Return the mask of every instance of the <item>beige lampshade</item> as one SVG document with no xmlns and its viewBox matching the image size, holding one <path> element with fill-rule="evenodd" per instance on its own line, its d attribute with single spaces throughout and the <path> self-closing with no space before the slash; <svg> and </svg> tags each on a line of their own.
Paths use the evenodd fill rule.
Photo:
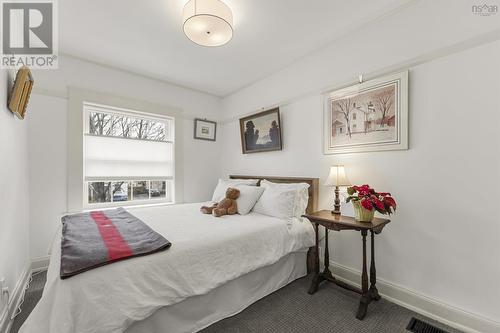
<svg viewBox="0 0 500 333">
<path fill-rule="evenodd" d="M 209 47 L 222 46 L 231 40 L 233 35 L 233 17 L 231 9 L 224 3 L 219 0 L 191 0 L 186 3 L 183 12 L 183 26 L 184 32 L 188 38 L 196 44 Z"/>
<path fill-rule="evenodd" d="M 351 184 L 348 179 L 346 175 L 344 166 L 342 165 L 335 165 L 330 168 L 330 172 L 328 177 L 324 185 L 329 186 L 350 186 Z"/>
</svg>

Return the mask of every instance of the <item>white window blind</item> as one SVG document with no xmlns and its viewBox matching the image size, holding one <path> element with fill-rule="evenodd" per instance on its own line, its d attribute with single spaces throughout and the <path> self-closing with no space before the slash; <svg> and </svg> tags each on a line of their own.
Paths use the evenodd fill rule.
<svg viewBox="0 0 500 333">
<path fill-rule="evenodd" d="M 121 180 L 132 179 L 136 180 L 145 179 L 173 179 L 173 151 L 171 142 L 163 142 L 100 136 L 90 135 L 86 135 L 84 140 L 85 148 L 85 181 L 92 181 L 105 179 L 108 180 Z"/>
</svg>

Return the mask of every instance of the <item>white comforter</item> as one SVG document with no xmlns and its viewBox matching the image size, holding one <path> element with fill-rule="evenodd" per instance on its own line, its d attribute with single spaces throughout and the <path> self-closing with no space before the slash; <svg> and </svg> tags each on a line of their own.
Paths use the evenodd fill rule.
<svg viewBox="0 0 500 333">
<path fill-rule="evenodd" d="M 98 333 L 123 332 L 133 322 L 145 319 L 161 307 L 177 303 L 189 297 L 204 294 L 225 283 L 257 269 L 274 263 L 287 254 L 314 245 L 314 232 L 309 222 L 291 222 L 255 213 L 217 218 L 199 213 L 200 204 L 180 205 L 134 208 L 129 211 L 172 242 L 172 247 L 164 252 L 114 263 L 78 275 L 65 280 L 59 279 L 60 259 L 60 240 L 54 242 L 45 289 L 41 299 L 21 329 L 20 333 Z"/>
</svg>

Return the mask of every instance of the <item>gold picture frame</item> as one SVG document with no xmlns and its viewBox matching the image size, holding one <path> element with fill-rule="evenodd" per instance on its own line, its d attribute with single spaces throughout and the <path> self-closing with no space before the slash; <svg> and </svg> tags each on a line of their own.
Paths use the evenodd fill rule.
<svg viewBox="0 0 500 333">
<path fill-rule="evenodd" d="M 8 107 L 10 111 L 16 115 L 20 119 L 25 119 L 26 110 L 29 99 L 34 82 L 30 69 L 26 66 L 22 66 L 18 71 L 9 98 L 8 103 Z"/>
</svg>

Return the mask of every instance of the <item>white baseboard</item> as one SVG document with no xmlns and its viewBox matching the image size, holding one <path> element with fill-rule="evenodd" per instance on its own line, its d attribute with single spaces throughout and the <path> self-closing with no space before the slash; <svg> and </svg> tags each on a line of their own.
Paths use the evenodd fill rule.
<svg viewBox="0 0 500 333">
<path fill-rule="evenodd" d="M 377 278 L 377 288 L 382 296 L 389 301 L 409 309 L 420 314 L 467 333 L 495 333 L 500 332 L 500 323 L 476 314 L 471 313 L 421 294 L 390 282 Z M 343 281 L 360 287 L 361 276 L 361 272 L 334 262 L 330 260 L 330 267 L 336 278 Z"/>
<path fill-rule="evenodd" d="M 49 262 L 50 256 L 43 256 L 45 257 L 40 257 L 32 259 L 31 264 L 31 268 L 32 272 L 36 272 L 46 270 L 48 269 Z"/>
<path fill-rule="evenodd" d="M 6 311 L 1 314 L 0 323 L 0 333 L 8 333 L 12 325 L 11 317 L 14 312 L 17 308 L 21 300 L 27 284 L 29 280 L 31 273 L 31 265 L 26 265 L 10 296 L 9 302 L 6 307 Z"/>
</svg>

